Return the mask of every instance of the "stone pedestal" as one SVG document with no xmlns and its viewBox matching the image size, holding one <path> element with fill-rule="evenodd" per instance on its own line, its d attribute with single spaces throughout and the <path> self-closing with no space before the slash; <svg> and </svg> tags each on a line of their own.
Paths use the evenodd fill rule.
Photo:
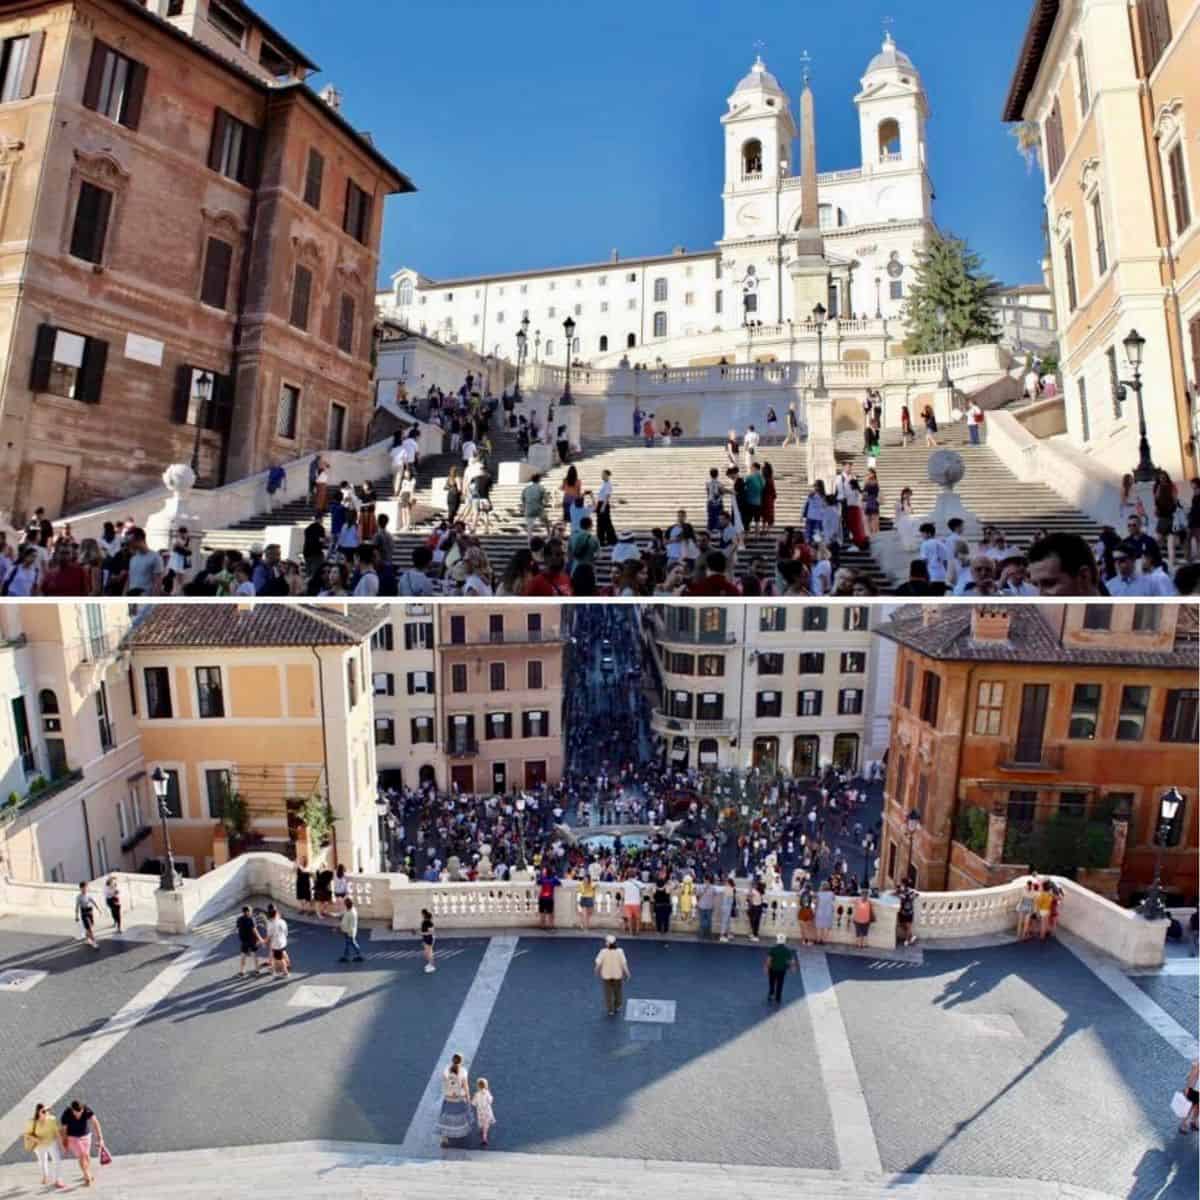
<svg viewBox="0 0 1200 1200">
<path fill-rule="evenodd" d="M 161 509 L 147 518 L 146 527 L 147 542 L 152 551 L 171 550 L 178 529 L 186 527 L 190 536 L 191 554 L 191 570 L 186 574 L 184 582 L 202 566 L 201 545 L 204 531 L 202 518 L 196 512 L 192 493 L 195 483 L 195 475 L 187 464 L 173 464 L 164 471 L 162 481 L 171 493 Z"/>
<path fill-rule="evenodd" d="M 954 400 L 956 391 L 952 388 L 938 388 L 933 394 L 931 402 L 939 427 L 950 424 L 955 420 Z"/>
<path fill-rule="evenodd" d="M 985 861 L 989 866 L 1003 862 L 1004 848 L 1006 839 L 1007 821 L 1007 814 L 1002 810 L 997 810 L 989 813 L 987 838 L 985 854 Z"/>
<path fill-rule="evenodd" d="M 551 470 L 554 464 L 555 455 L 552 447 L 540 442 L 531 445 L 527 458 L 527 463 L 535 473 L 543 474 Z"/>
<path fill-rule="evenodd" d="M 157 909 L 156 927 L 159 933 L 176 934 L 185 934 L 188 930 L 188 920 L 183 889 L 179 888 L 173 891 L 158 890 L 155 894 Z"/>
<path fill-rule="evenodd" d="M 808 401 L 806 414 L 808 429 L 806 447 L 808 480 L 813 481 L 819 478 L 825 480 L 828 485 L 837 473 L 833 424 L 833 406 L 831 396 L 815 393 Z"/>
</svg>

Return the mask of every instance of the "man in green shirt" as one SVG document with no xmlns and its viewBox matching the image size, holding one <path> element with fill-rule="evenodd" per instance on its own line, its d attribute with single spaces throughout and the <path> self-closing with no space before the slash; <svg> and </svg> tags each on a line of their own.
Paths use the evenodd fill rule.
<svg viewBox="0 0 1200 1200">
<path fill-rule="evenodd" d="M 571 537 L 568 544 L 568 552 L 570 559 L 570 570 L 572 574 L 575 568 L 580 564 L 594 565 L 600 546 L 599 542 L 592 532 L 592 518 L 584 517 L 580 522 L 580 527 Z"/>
<path fill-rule="evenodd" d="M 544 509 L 546 497 L 545 490 L 542 485 L 540 475 L 534 475 L 528 485 L 523 490 L 521 497 L 521 505 L 527 533 L 532 534 L 538 522 L 545 522 Z"/>
<path fill-rule="evenodd" d="M 789 970 L 795 972 L 798 968 L 798 960 L 795 950 L 786 945 L 786 934 L 779 932 L 776 936 L 776 944 L 767 952 L 765 967 L 769 982 L 768 1002 L 782 1003 L 783 986 L 785 977 Z"/>
</svg>

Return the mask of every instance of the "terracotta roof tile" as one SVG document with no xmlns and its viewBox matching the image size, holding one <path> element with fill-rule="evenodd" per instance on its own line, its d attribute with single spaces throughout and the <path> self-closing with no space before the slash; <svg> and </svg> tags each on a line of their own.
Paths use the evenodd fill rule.
<svg viewBox="0 0 1200 1200">
<path fill-rule="evenodd" d="M 158 647 L 219 646 L 236 647 L 271 646 L 356 645 L 388 619 L 389 608 L 378 605 L 320 606 L 284 601 L 247 604 L 227 603 L 174 603 L 149 605 L 137 618 L 125 639 L 125 645 L 132 648 Z"/>
</svg>

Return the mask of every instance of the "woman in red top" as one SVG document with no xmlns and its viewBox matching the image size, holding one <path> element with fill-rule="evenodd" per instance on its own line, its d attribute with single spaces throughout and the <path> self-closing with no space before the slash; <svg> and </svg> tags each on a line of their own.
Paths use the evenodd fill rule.
<svg viewBox="0 0 1200 1200">
<path fill-rule="evenodd" d="M 564 521 L 570 524 L 571 514 L 571 509 L 575 501 L 581 496 L 582 486 L 576 466 L 572 464 L 568 469 L 561 487 Z"/>
</svg>

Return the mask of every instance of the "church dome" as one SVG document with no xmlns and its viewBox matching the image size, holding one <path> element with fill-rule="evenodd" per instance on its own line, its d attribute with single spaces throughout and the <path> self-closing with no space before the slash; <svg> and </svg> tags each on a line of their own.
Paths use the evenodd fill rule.
<svg viewBox="0 0 1200 1200">
<path fill-rule="evenodd" d="M 872 59 L 867 68 L 865 74 L 869 75 L 877 71 L 891 69 L 901 69 L 915 72 L 916 68 L 909 56 L 899 50 L 889 32 L 885 37 L 881 52 Z"/>
<path fill-rule="evenodd" d="M 756 56 L 756 60 L 749 72 L 738 84 L 735 90 L 735 94 L 753 90 L 762 90 L 780 96 L 785 96 L 784 92 L 776 77 L 767 70 L 761 56 Z"/>
</svg>

